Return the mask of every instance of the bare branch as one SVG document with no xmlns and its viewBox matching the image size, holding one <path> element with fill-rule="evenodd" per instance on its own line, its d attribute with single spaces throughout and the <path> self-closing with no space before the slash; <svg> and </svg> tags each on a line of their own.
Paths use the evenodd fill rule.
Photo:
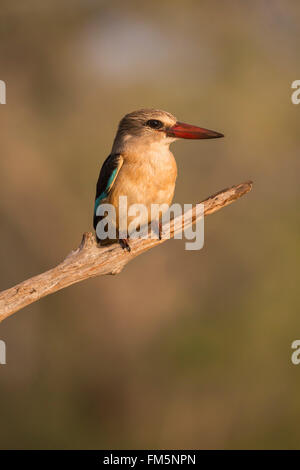
<svg viewBox="0 0 300 470">
<path fill-rule="evenodd" d="M 131 252 L 124 251 L 117 243 L 101 247 L 97 244 L 93 233 L 85 232 L 79 247 L 73 251 L 57 266 L 41 274 L 33 277 L 7 290 L 0 292 L 0 322 L 17 311 L 45 296 L 91 277 L 108 274 L 118 274 L 129 261 L 146 251 L 166 241 L 168 239 L 136 239 L 130 240 Z M 252 187 L 252 182 L 246 182 L 221 191 L 203 201 L 204 207 L 204 215 L 206 216 L 215 212 L 230 204 L 250 191 Z M 174 234 L 181 230 L 183 223 L 183 217 L 179 216 L 169 223 L 163 226 L 163 232 L 170 231 L 170 238 L 174 237 Z M 186 228 L 191 225 L 197 220 L 195 207 L 186 214 L 188 220 L 185 224 Z"/>
</svg>

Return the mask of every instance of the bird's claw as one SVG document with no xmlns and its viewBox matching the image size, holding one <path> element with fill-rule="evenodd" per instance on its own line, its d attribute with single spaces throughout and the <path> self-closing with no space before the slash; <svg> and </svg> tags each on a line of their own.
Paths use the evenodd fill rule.
<svg viewBox="0 0 300 470">
<path fill-rule="evenodd" d="M 155 233 L 157 234 L 155 235 L 158 235 L 159 240 L 162 240 L 162 234 L 163 230 L 162 227 L 162 223 L 159 221 L 155 221 L 154 223 L 154 227 L 152 224 L 152 228 L 153 228 Z"/>
<path fill-rule="evenodd" d="M 131 251 L 131 248 L 129 244 L 128 239 L 119 239 L 120 246 L 121 246 L 123 250 L 124 249 L 129 252 Z"/>
<path fill-rule="evenodd" d="M 162 224 L 160 221 L 158 224 L 159 239 L 160 240 L 162 240 L 162 234 L 163 230 L 162 228 Z"/>
</svg>

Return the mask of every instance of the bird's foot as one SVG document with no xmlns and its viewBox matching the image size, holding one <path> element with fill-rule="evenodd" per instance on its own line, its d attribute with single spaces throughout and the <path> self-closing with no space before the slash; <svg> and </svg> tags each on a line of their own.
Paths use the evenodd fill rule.
<svg viewBox="0 0 300 470">
<path fill-rule="evenodd" d="M 163 229 L 162 228 L 162 223 L 159 221 L 155 220 L 154 223 L 154 225 L 152 225 L 152 228 L 156 234 L 156 236 L 157 234 L 160 241 L 162 238 Z M 150 223 L 153 224 L 153 221 Z"/>
<path fill-rule="evenodd" d="M 119 243 L 122 248 L 123 249 L 127 250 L 129 253 L 131 250 L 131 248 L 129 244 L 128 239 L 119 239 Z"/>
<path fill-rule="evenodd" d="M 162 234 L 163 230 L 162 227 L 162 223 L 160 222 L 158 222 L 158 228 L 159 236 L 159 240 L 163 239 L 162 238 Z"/>
</svg>

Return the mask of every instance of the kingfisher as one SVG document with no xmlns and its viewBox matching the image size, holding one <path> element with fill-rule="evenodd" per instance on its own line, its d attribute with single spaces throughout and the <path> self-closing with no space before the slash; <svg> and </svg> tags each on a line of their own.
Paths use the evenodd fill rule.
<svg viewBox="0 0 300 470">
<path fill-rule="evenodd" d="M 118 237 L 120 205 L 120 196 L 126 196 L 128 209 L 132 204 L 143 204 L 147 209 L 147 217 L 141 221 L 141 225 L 151 223 L 151 204 L 170 206 L 173 198 L 177 173 L 177 167 L 175 159 L 169 148 L 170 144 L 179 138 L 188 139 L 208 139 L 224 137 L 222 133 L 177 121 L 175 117 L 168 112 L 156 109 L 141 109 L 125 115 L 120 121 L 110 154 L 104 162 L 101 168 L 96 188 L 93 225 L 96 231 L 98 222 L 104 217 L 98 214 L 99 206 L 103 204 L 111 204 L 115 210 L 116 237 L 123 249 L 130 251 L 129 234 L 122 238 Z M 161 224 L 158 219 L 159 236 L 161 239 Z M 127 226 L 133 217 L 127 214 Z M 101 242 L 97 236 L 97 240 Z"/>
</svg>

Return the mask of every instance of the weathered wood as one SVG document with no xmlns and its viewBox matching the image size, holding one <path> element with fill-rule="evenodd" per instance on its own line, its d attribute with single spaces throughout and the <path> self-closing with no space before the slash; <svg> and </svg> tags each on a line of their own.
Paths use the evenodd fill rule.
<svg viewBox="0 0 300 470">
<path fill-rule="evenodd" d="M 19 284 L 0 293 L 0 322 L 17 311 L 41 298 L 88 278 L 106 274 L 118 274 L 129 261 L 146 251 L 164 242 L 169 238 L 157 239 L 150 238 L 130 240 L 131 252 L 122 249 L 118 243 L 99 247 L 92 232 L 85 232 L 79 247 L 73 251 L 57 266 L 43 273 L 24 281 Z M 204 207 L 204 215 L 206 216 L 215 212 L 230 204 L 250 191 L 252 187 L 252 182 L 246 182 L 221 191 L 203 201 Z M 170 238 L 182 228 L 183 217 L 176 217 L 170 224 L 163 225 L 163 232 L 170 230 Z M 196 211 L 195 207 L 185 214 L 186 220 L 185 227 L 192 225 L 196 220 Z"/>
</svg>

